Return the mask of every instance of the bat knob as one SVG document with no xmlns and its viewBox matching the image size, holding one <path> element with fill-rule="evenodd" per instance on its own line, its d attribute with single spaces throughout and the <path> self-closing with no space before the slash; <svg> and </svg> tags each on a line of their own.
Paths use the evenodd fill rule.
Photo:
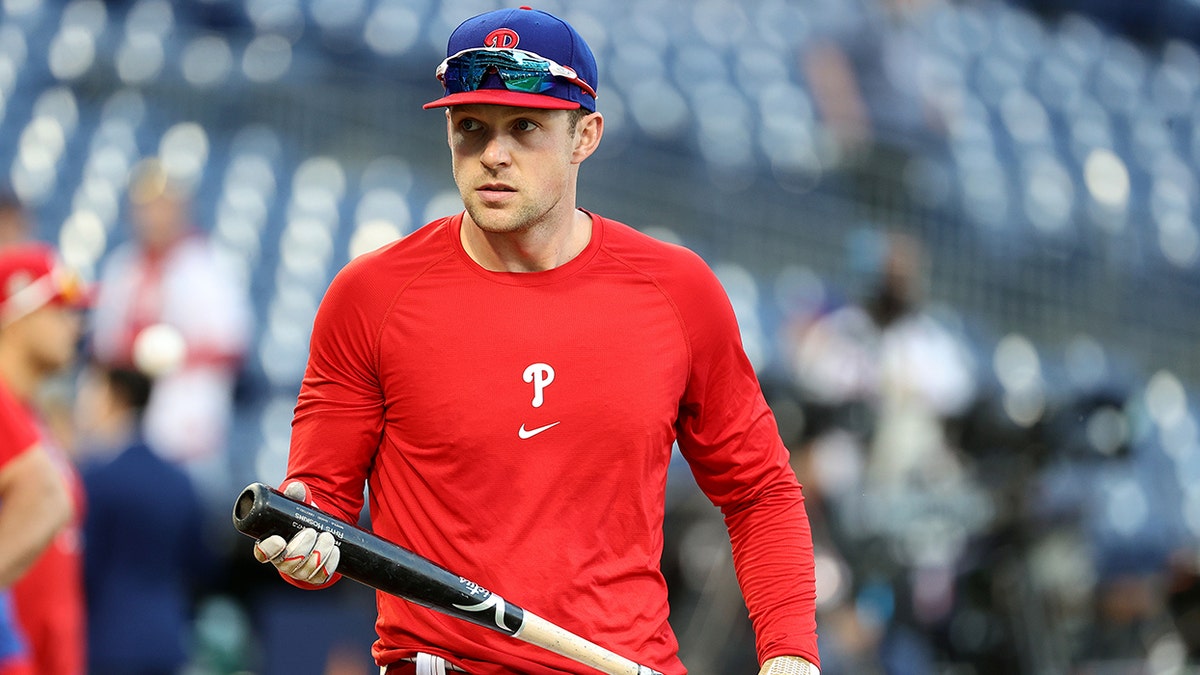
<svg viewBox="0 0 1200 675">
<path fill-rule="evenodd" d="M 246 535 L 256 539 L 262 538 L 272 533 L 268 531 L 271 525 L 267 520 L 268 501 L 275 491 L 266 484 L 256 482 L 249 485 L 240 493 L 234 504 L 233 513 L 233 523 L 236 529 Z"/>
</svg>

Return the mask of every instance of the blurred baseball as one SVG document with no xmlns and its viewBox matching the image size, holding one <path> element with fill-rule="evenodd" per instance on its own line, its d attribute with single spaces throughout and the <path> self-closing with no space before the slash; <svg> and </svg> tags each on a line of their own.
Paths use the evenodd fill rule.
<svg viewBox="0 0 1200 675">
<path fill-rule="evenodd" d="M 141 372 L 150 377 L 159 377 L 175 371 L 182 365 L 186 356 L 186 347 L 184 339 L 178 330 L 169 325 L 160 323 L 148 327 L 142 330 L 135 339 L 133 346 L 133 363 Z"/>
</svg>

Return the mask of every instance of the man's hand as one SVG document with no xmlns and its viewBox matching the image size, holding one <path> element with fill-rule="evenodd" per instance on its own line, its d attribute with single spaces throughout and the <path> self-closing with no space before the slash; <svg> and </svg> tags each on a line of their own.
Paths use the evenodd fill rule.
<svg viewBox="0 0 1200 675">
<path fill-rule="evenodd" d="M 758 675 L 820 675 L 819 668 L 801 657 L 789 656 L 780 656 L 767 660 L 762 666 Z"/>
<path fill-rule="evenodd" d="M 298 581 L 316 585 L 323 585 L 333 577 L 340 559 L 340 552 L 333 535 L 327 532 L 317 533 L 313 528 L 305 528 L 296 533 L 289 542 L 276 534 L 256 542 L 254 549 L 255 558 L 261 563 L 270 562 L 282 573 Z M 295 500 L 308 503 L 307 488 L 302 482 L 294 481 L 286 486 L 282 493 Z"/>
</svg>

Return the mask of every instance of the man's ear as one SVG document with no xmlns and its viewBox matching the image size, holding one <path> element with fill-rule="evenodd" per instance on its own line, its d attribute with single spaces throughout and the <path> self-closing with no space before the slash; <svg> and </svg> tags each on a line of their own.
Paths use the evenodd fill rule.
<svg viewBox="0 0 1200 675">
<path fill-rule="evenodd" d="M 448 146 L 453 147 L 452 138 L 452 132 L 453 128 L 452 125 L 450 108 L 446 107 L 444 111 L 446 122 L 446 137 Z"/>
<path fill-rule="evenodd" d="M 603 116 L 598 112 L 594 112 L 581 117 L 577 124 L 574 147 L 572 155 L 572 163 L 579 164 L 594 153 L 599 144 L 603 134 L 604 124 Z"/>
</svg>

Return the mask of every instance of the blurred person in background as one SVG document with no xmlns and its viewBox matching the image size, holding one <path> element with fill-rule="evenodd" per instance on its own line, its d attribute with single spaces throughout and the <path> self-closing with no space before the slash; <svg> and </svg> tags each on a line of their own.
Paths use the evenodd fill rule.
<svg viewBox="0 0 1200 675">
<path fill-rule="evenodd" d="M 32 660 L 22 633 L 17 625 L 11 595 L 11 587 L 32 566 L 60 529 L 70 522 L 72 511 L 71 496 L 60 473 L 59 460 L 43 447 L 39 431 L 16 390 L 8 384 L 8 376 L 0 376 L 0 540 L 5 543 L 0 549 L 0 675 L 33 675 Z M 8 257 L 0 256 L 0 263 L 9 263 Z"/>
<path fill-rule="evenodd" d="M 60 487 L 71 495 L 73 518 L 63 527 L 24 575 L 11 587 L 17 622 L 32 655 L 33 673 L 79 675 L 85 672 L 85 631 L 80 524 L 85 508 L 84 495 L 70 457 L 56 443 L 37 413 L 36 402 L 40 388 L 52 377 L 68 368 L 75 360 L 83 322 L 79 311 L 88 302 L 88 291 L 78 276 L 63 266 L 52 248 L 39 242 L 12 246 L 0 250 L 0 381 L 24 408 L 25 417 L 39 430 L 40 443 L 55 466 Z"/>
<path fill-rule="evenodd" d="M 867 233 L 857 241 L 855 255 L 867 265 L 868 287 L 864 297 L 821 316 L 802 329 L 793 350 L 795 375 L 807 398 L 830 409 L 856 409 L 862 430 L 866 430 L 863 477 L 871 490 L 893 492 L 954 479 L 959 461 L 946 423 L 967 410 L 976 396 L 973 360 L 967 347 L 923 307 L 926 269 L 923 249 L 917 240 L 907 235 Z"/>
<path fill-rule="evenodd" d="M 0 248 L 27 242 L 32 238 L 33 224 L 29 214 L 17 196 L 9 188 L 0 188 Z"/>
<path fill-rule="evenodd" d="M 792 368 L 806 411 L 806 439 L 795 460 L 813 490 L 814 514 L 819 514 L 827 551 L 849 566 L 844 584 L 851 589 L 831 630 L 856 635 L 852 642 L 878 642 L 885 673 L 922 673 L 933 667 L 934 653 L 924 634 L 946 622 L 954 605 L 957 566 L 974 532 L 981 528 L 981 492 L 973 483 L 953 433 L 955 419 L 967 412 L 977 395 L 973 359 L 966 345 L 931 315 L 923 302 L 927 270 L 921 242 L 903 233 L 861 231 L 850 238 L 853 267 L 867 278 L 862 296 L 811 317 L 793 333 Z M 848 655 L 862 650 L 849 647 Z"/>
<path fill-rule="evenodd" d="M 117 246 L 102 266 L 99 289 L 91 322 L 93 355 L 100 364 L 130 368 L 134 362 L 134 340 L 143 330 L 162 323 L 174 329 L 181 338 L 185 359 L 179 367 L 157 380 L 144 415 L 145 439 L 149 447 L 188 470 L 205 503 L 225 518 L 230 493 L 227 437 L 232 418 L 235 389 L 252 328 L 249 297 L 220 262 L 206 235 L 192 223 L 189 195 L 156 160 L 146 160 L 136 168 L 128 190 L 134 238 Z"/>
<path fill-rule="evenodd" d="M 906 156 L 905 146 L 918 139 L 936 137 L 944 131 L 938 105 L 921 86 L 919 75 L 926 53 L 925 37 L 916 28 L 944 4 L 944 0 L 872 0 L 855 6 L 855 10 L 846 13 L 844 22 L 823 27 L 798 46 L 797 66 L 811 90 L 814 104 L 836 147 L 838 159 L 870 170 L 874 189 L 881 189 L 882 182 L 877 175 L 882 161 L 888 169 L 898 168 L 896 162 Z"/>
<path fill-rule="evenodd" d="M 81 373 L 76 400 L 77 459 L 89 503 L 84 525 L 85 569 L 89 633 L 89 675 L 169 675 L 180 672 L 189 659 L 195 592 L 204 586 L 211 562 L 204 548 L 193 546 L 203 522 L 202 506 L 187 473 L 152 450 L 144 440 L 141 421 L 153 387 L 152 377 L 138 369 L 92 363 Z"/>
</svg>

